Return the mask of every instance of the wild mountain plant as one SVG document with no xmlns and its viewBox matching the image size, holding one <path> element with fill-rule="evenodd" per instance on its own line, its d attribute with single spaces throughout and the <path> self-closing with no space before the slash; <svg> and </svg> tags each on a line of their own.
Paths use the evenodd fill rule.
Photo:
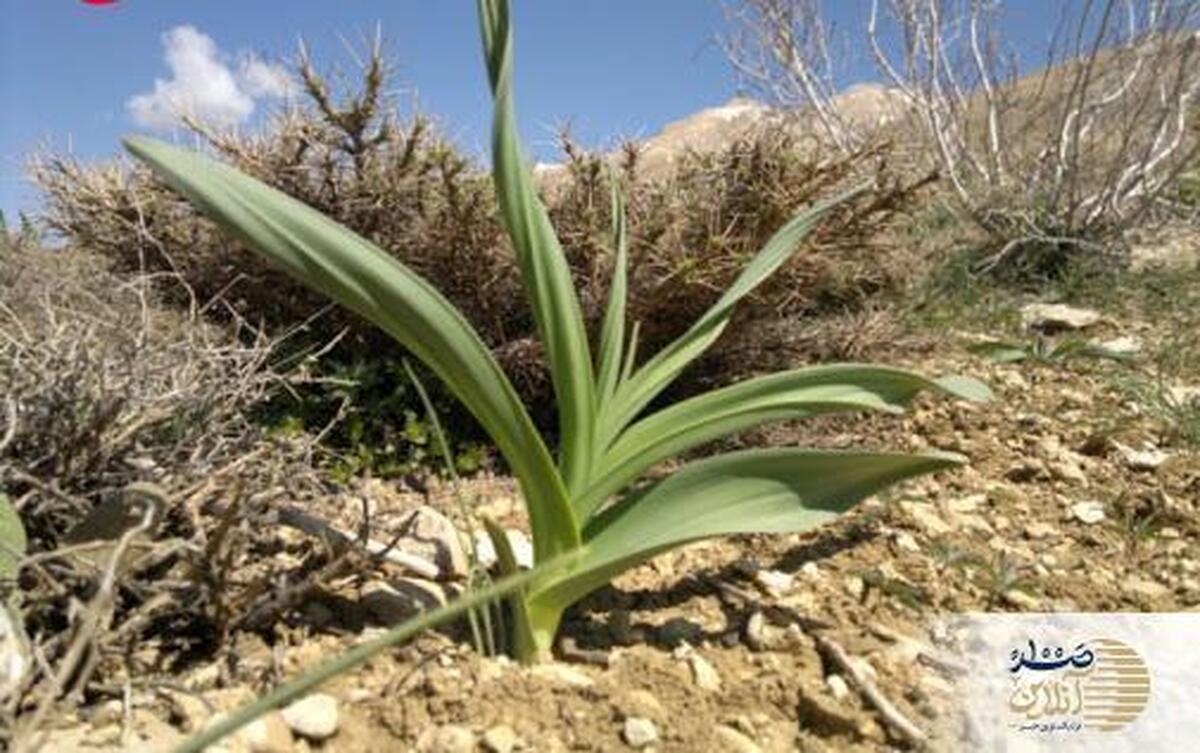
<svg viewBox="0 0 1200 753">
<path fill-rule="evenodd" d="M 504 372 L 469 322 L 428 282 L 373 244 L 290 197 L 211 159 L 146 138 L 127 138 L 127 148 L 226 230 L 289 273 L 381 327 L 430 368 L 480 421 L 518 479 L 530 519 L 536 560 L 542 566 L 511 599 L 510 651 L 527 662 L 549 656 L 564 610 L 623 571 L 681 544 L 728 534 L 801 531 L 826 522 L 864 498 L 900 480 L 958 465 L 963 458 L 943 453 L 838 452 L 797 448 L 740 451 L 693 462 L 663 481 L 631 487 L 654 465 L 712 440 L 767 421 L 857 410 L 896 411 L 925 388 L 970 399 L 987 399 L 988 389 L 974 380 L 956 377 L 933 380 L 899 369 L 855 364 L 805 368 L 754 378 L 653 411 L 647 409 L 724 331 L 737 304 L 786 262 L 823 212 L 846 196 L 809 209 L 779 230 L 717 301 L 685 334 L 639 365 L 636 324 L 626 325 L 628 256 L 623 198 L 613 183 L 613 278 L 601 330 L 593 354 L 567 263 L 519 147 L 512 84 L 512 34 L 508 0 L 478 0 L 485 61 L 494 98 L 493 175 L 499 203 L 549 365 L 558 408 L 559 448 L 553 456 Z M 488 524 L 503 569 L 517 569 L 503 530 Z"/>
</svg>

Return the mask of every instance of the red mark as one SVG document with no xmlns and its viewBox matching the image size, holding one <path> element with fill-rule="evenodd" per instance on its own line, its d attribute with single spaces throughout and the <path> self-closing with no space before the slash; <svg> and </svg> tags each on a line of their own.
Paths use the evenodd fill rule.
<svg viewBox="0 0 1200 753">
<path fill-rule="evenodd" d="M 115 4 L 118 0 L 81 0 L 86 4 L 96 6 L 110 5 Z"/>
</svg>

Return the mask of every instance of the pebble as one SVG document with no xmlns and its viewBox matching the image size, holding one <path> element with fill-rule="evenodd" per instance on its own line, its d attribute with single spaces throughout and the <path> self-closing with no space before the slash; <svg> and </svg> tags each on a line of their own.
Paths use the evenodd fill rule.
<svg viewBox="0 0 1200 753">
<path fill-rule="evenodd" d="M 499 725 L 490 728 L 484 732 L 481 741 L 484 749 L 492 753 L 511 753 L 517 746 L 519 739 L 515 731 L 507 725 Z"/>
<path fill-rule="evenodd" d="M 1074 519 L 1082 523 L 1089 525 L 1098 523 L 1104 520 L 1106 516 L 1104 506 L 1100 502 L 1094 501 L 1085 501 L 1074 504 L 1071 508 L 1071 513 Z"/>
<path fill-rule="evenodd" d="M 903 551 L 914 552 L 920 552 L 920 547 L 914 537 L 910 534 L 906 532 L 898 532 L 894 538 L 894 542 L 897 548 Z"/>
<path fill-rule="evenodd" d="M 1080 330 L 1094 325 L 1101 321 L 1101 314 L 1094 310 L 1060 304 L 1032 303 L 1022 307 L 1020 312 L 1023 324 L 1028 329 L 1036 329 L 1050 332 L 1066 330 Z"/>
<path fill-rule="evenodd" d="M 240 736 L 245 742 L 250 753 L 289 753 L 294 750 L 294 742 L 290 728 L 280 712 L 271 712 L 251 722 L 240 732 Z"/>
<path fill-rule="evenodd" d="M 775 597 L 781 597 L 793 588 L 794 578 L 789 574 L 774 570 L 758 570 L 754 576 L 754 582 L 766 593 Z"/>
<path fill-rule="evenodd" d="M 470 729 L 459 725 L 449 724 L 427 730 L 418 740 L 416 749 L 422 753 L 473 753 L 476 748 L 476 737 Z"/>
<path fill-rule="evenodd" d="M 1033 611 L 1039 608 L 1039 602 L 1036 598 L 1021 590 L 1017 589 L 1010 589 L 1003 594 L 1003 600 L 1012 606 L 1023 609 Z"/>
<path fill-rule="evenodd" d="M 315 741 L 320 741 L 330 738 L 337 732 L 339 723 L 338 701 L 328 694 L 315 693 L 293 703 L 283 709 L 281 713 L 283 720 L 294 734 Z"/>
<path fill-rule="evenodd" d="M 540 679 L 551 681 L 578 688 L 591 687 L 595 681 L 588 675 L 565 664 L 559 663 L 544 663 L 533 667 L 530 671 L 532 675 Z"/>
<path fill-rule="evenodd" d="M 1025 525 L 1024 532 L 1027 538 L 1037 540 L 1053 537 L 1058 535 L 1058 530 L 1054 525 L 1039 521 Z"/>
<path fill-rule="evenodd" d="M 714 749 L 733 753 L 762 753 L 762 749 L 749 737 L 736 729 L 726 725 L 718 725 L 713 728 L 713 738 L 718 744 Z"/>
<path fill-rule="evenodd" d="M 1059 459 L 1048 462 L 1046 467 L 1054 478 L 1074 484 L 1082 485 L 1086 485 L 1088 481 L 1088 477 L 1079 464 L 1075 460 L 1064 458 Z"/>
<path fill-rule="evenodd" d="M 658 740 L 658 729 L 651 720 L 641 717 L 630 717 L 625 720 L 622 730 L 622 736 L 626 743 L 636 749 L 648 747 Z"/>
<path fill-rule="evenodd" d="M 899 508 L 908 517 L 926 534 L 930 536 L 941 536 L 951 532 L 952 528 L 944 519 L 937 509 L 931 504 L 906 500 L 899 503 Z"/>
<path fill-rule="evenodd" d="M 439 568 L 439 579 L 446 580 L 465 577 L 468 570 L 468 561 L 457 529 L 447 517 L 431 507 L 421 505 L 406 517 L 401 525 L 403 534 L 396 544 L 397 549 L 433 562 Z"/>
<path fill-rule="evenodd" d="M 365 584 L 360 593 L 360 603 L 378 623 L 388 626 L 398 624 L 425 610 L 444 605 L 446 599 L 445 594 L 437 583 L 415 578 L 396 578 L 391 581 L 375 580 Z"/>
<path fill-rule="evenodd" d="M 838 674 L 830 674 L 825 679 L 826 684 L 831 694 L 836 700 L 840 701 L 844 700 L 850 696 L 850 689 L 844 678 Z"/>
<path fill-rule="evenodd" d="M 693 680 L 696 686 L 703 690 L 716 692 L 721 689 L 722 680 L 716 669 L 702 656 L 692 652 L 687 658 Z"/>
<path fill-rule="evenodd" d="M 765 633 L 766 629 L 764 616 L 761 611 L 756 611 L 750 617 L 747 622 L 744 633 L 744 638 L 747 646 L 753 650 L 758 651 L 764 650 L 766 646 L 766 638 Z"/>
<path fill-rule="evenodd" d="M 1129 447 L 1119 446 L 1125 466 L 1131 470 L 1147 472 L 1155 471 L 1169 459 L 1170 455 L 1155 448 L 1149 448 L 1142 450 L 1136 450 Z"/>
</svg>

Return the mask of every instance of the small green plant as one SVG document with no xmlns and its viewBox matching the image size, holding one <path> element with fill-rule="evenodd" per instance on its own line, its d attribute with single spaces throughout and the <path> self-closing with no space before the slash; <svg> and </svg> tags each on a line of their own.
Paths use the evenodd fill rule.
<svg viewBox="0 0 1200 753">
<path fill-rule="evenodd" d="M 800 418 L 840 411 L 899 411 L 918 391 L 931 390 L 970 399 L 987 399 L 990 393 L 982 383 L 962 377 L 931 379 L 893 368 L 851 364 L 805 368 L 751 379 L 645 414 L 657 397 L 723 334 L 735 307 L 788 260 L 820 215 L 856 191 L 815 207 L 782 226 L 719 299 L 688 331 L 639 366 L 637 325 L 626 327 L 628 250 L 623 197 L 612 184 L 613 277 L 594 359 L 569 268 L 518 144 L 512 85 L 512 31 L 507 0 L 478 0 L 486 66 L 495 101 L 492 158 L 497 197 L 547 359 L 558 408 L 559 450 L 555 460 L 506 375 L 466 318 L 424 279 L 366 240 L 285 194 L 201 155 L 145 138 L 127 138 L 127 148 L 214 220 L 293 276 L 380 326 L 437 375 L 486 429 L 520 484 L 530 519 L 536 563 L 553 562 L 510 599 L 509 650 L 526 662 L 549 657 L 564 609 L 624 571 L 669 549 L 704 538 L 741 533 L 795 532 L 823 524 L 863 499 L 903 479 L 956 466 L 964 459 L 948 453 L 910 454 L 792 448 L 742 451 L 696 461 L 661 482 L 635 485 L 646 472 L 660 462 L 725 435 L 771 420 Z M 504 572 L 518 568 L 503 530 L 484 519 Z"/>
<path fill-rule="evenodd" d="M 966 348 L 972 353 L 982 356 L 995 363 L 1006 363 L 1029 362 L 1045 365 L 1062 365 L 1068 361 L 1082 358 L 1128 362 L 1132 357 L 1130 353 L 1077 338 L 1069 338 L 1053 341 L 1039 337 L 1027 343 L 1007 341 L 985 341 L 971 344 Z"/>
</svg>

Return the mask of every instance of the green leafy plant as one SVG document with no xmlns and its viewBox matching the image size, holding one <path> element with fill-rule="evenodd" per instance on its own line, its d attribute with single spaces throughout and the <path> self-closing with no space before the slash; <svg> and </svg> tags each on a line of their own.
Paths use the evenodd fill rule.
<svg viewBox="0 0 1200 753">
<path fill-rule="evenodd" d="M 463 315 L 424 279 L 361 237 L 288 196 L 207 157 L 145 138 L 127 138 L 127 148 L 220 225 L 307 285 L 327 295 L 384 329 L 439 377 L 486 429 L 520 484 L 530 518 L 536 563 L 560 562 L 542 571 L 510 599 L 509 649 L 523 661 L 548 658 L 565 608 L 622 572 L 668 549 L 703 538 L 740 533 L 794 532 L 820 525 L 864 498 L 902 479 L 959 465 L 962 457 L 944 453 L 909 454 L 791 448 L 742 451 L 697 461 L 656 484 L 634 485 L 652 466 L 712 440 L 766 421 L 862 410 L 899 411 L 918 391 L 931 390 L 971 399 L 987 399 L 988 389 L 975 380 L 953 377 L 933 380 L 899 369 L 853 364 L 807 368 L 754 378 L 649 413 L 647 409 L 680 374 L 721 336 L 737 304 L 786 262 L 817 219 L 845 195 L 815 207 L 782 226 L 719 299 L 685 334 L 638 366 L 638 324 L 626 324 L 628 253 L 623 198 L 613 182 L 613 278 L 594 359 L 578 299 L 564 255 L 519 148 L 512 85 L 512 29 L 506 0 L 478 0 L 485 61 L 494 97 L 493 173 L 498 201 L 547 359 L 558 408 L 559 446 L 556 460 L 496 360 Z M 485 520 L 504 571 L 517 567 L 502 530 Z"/>
<path fill-rule="evenodd" d="M 1045 365 L 1061 365 L 1070 360 L 1084 358 L 1118 361 L 1129 361 L 1132 357 L 1130 353 L 1077 338 L 1069 338 L 1056 341 L 1052 341 L 1039 337 L 1027 343 L 1007 341 L 984 341 L 967 346 L 968 351 L 986 358 L 996 363 L 1032 362 Z"/>
</svg>

